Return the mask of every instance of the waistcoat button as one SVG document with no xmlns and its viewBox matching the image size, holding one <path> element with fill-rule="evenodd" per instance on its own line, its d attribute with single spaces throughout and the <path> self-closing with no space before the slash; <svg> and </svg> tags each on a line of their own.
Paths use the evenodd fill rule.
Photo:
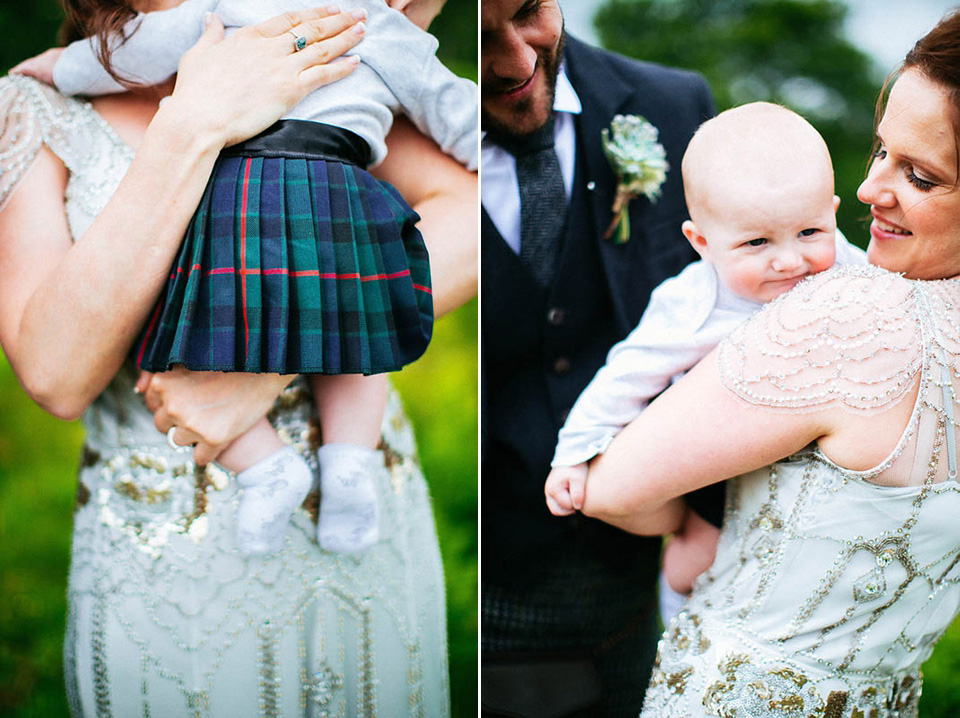
<svg viewBox="0 0 960 718">
<path fill-rule="evenodd" d="M 547 313 L 547 320 L 549 324 L 556 327 L 562 325 L 565 319 L 565 314 L 564 310 L 558 307 L 551 307 Z"/>
</svg>

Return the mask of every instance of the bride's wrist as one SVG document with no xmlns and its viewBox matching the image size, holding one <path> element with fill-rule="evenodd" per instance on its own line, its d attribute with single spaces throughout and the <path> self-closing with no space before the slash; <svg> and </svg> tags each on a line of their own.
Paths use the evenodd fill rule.
<svg viewBox="0 0 960 718">
<path fill-rule="evenodd" d="M 209 155 L 216 156 L 226 144 L 226 134 L 224 128 L 200 113 L 188 107 L 173 94 L 163 100 L 148 128 L 147 137 L 155 139 L 160 147 L 164 147 L 168 150 L 197 156 L 199 158 Z"/>
</svg>

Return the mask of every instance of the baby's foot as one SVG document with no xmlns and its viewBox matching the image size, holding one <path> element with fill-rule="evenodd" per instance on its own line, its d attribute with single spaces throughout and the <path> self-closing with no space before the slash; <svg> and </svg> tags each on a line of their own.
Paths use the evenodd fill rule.
<svg viewBox="0 0 960 718">
<path fill-rule="evenodd" d="M 384 470 L 382 453 L 365 447 L 346 443 L 335 443 L 322 446 L 317 453 L 320 466 L 320 501 L 318 523 L 318 543 L 326 550 L 345 553 L 357 553 L 366 550 L 379 540 L 379 511 L 376 488 L 376 473 Z"/>
<path fill-rule="evenodd" d="M 237 515 L 237 542 L 241 552 L 248 555 L 261 555 L 276 552 L 281 548 L 286 528 L 295 509 L 301 505 L 312 485 L 312 472 L 302 457 L 291 447 L 287 446 L 274 452 L 254 465 L 238 473 L 237 479 L 242 488 Z"/>
</svg>

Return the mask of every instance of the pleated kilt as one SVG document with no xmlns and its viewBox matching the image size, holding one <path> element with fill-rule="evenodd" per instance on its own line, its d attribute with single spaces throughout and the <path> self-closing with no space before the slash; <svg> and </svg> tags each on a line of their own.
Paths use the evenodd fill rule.
<svg viewBox="0 0 960 718">
<path fill-rule="evenodd" d="M 370 374 L 398 370 L 424 353 L 432 333 L 433 313 L 427 250 L 415 224 L 420 218 L 391 185 L 373 178 L 364 168 L 370 156 L 366 142 L 350 131 L 314 122 L 283 120 L 253 139 L 224 151 L 217 161 L 202 200 L 190 224 L 163 293 L 134 348 L 135 361 L 143 370 L 164 371 L 179 363 L 193 370 L 332 374 L 351 373 Z"/>
</svg>

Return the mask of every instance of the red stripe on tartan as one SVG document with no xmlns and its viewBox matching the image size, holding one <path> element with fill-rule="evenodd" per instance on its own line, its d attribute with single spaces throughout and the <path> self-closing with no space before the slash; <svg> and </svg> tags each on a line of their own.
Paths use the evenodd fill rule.
<svg viewBox="0 0 960 718">
<path fill-rule="evenodd" d="M 246 301 L 246 274 L 245 259 L 246 222 L 248 195 L 248 184 L 252 159 L 251 157 L 246 159 L 243 188 L 241 215 L 241 287 L 243 310 L 243 314 L 245 333 L 245 364 L 249 351 L 249 330 Z"/>
<path fill-rule="evenodd" d="M 414 283 L 413 286 L 415 289 L 432 295 L 432 292 L 430 288 Z"/>
<path fill-rule="evenodd" d="M 148 327 L 140 346 L 137 357 L 136 364 L 137 368 L 139 369 L 142 363 L 142 358 L 149 338 L 155 326 L 161 310 L 161 303 L 158 301 L 156 305 Z"/>
<path fill-rule="evenodd" d="M 268 275 L 282 274 L 294 277 L 305 277 L 312 276 L 324 279 L 334 279 L 338 280 L 357 279 L 363 282 L 369 281 L 394 279 L 411 275 L 409 269 L 389 274 L 381 274 L 361 276 L 357 273 L 321 273 L 317 270 L 309 270 L 291 271 L 285 268 L 277 268 L 264 270 L 258 269 L 248 269 L 242 268 L 238 270 L 234 268 L 227 267 L 208 270 L 203 271 L 204 276 L 228 274 L 259 275 L 259 274 Z M 190 273 L 201 269 L 201 265 L 193 265 L 190 269 Z M 185 271 L 182 267 L 177 267 L 176 274 L 181 274 Z M 420 289 L 430 292 L 429 288 L 413 285 Z M 171 280 L 175 278 L 175 274 L 170 275 Z"/>
</svg>

